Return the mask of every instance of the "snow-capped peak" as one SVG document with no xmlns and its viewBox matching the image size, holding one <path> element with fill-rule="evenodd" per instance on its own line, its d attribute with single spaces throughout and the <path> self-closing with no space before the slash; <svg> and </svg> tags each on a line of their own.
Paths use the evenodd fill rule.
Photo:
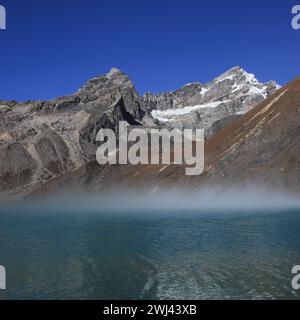
<svg viewBox="0 0 300 320">
<path fill-rule="evenodd" d="M 245 72 L 241 67 L 237 66 L 235 67 L 234 67 L 225 72 L 213 80 L 213 83 L 216 83 L 221 82 L 227 80 L 231 80 L 235 78 L 236 76 L 242 72 Z"/>
<path fill-rule="evenodd" d="M 234 67 L 222 74 L 211 82 L 204 85 L 197 83 L 197 85 L 188 84 L 169 94 L 167 96 L 163 94 L 154 96 L 148 95 L 145 101 L 153 118 L 157 120 L 161 123 L 172 125 L 193 125 L 200 123 L 200 127 L 209 128 L 215 121 L 228 116 L 244 114 L 277 90 L 281 87 L 273 81 L 266 83 L 260 83 L 253 73 L 249 73 L 240 67 Z"/>
</svg>

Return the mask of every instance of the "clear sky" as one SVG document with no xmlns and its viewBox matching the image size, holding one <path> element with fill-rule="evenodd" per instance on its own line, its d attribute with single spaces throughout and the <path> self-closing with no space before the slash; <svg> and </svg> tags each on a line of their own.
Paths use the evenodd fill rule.
<svg viewBox="0 0 300 320">
<path fill-rule="evenodd" d="M 260 81 L 267 81 L 273 79 L 283 84 L 300 75 L 300 31 L 291 29 L 292 5 L 300 4 L 299 0 L 147 0 L 0 0 L 0 4 L 6 6 L 7 16 L 7 30 L 0 30 L 0 99 L 14 99 L 19 100 L 52 98 L 74 92 L 88 79 L 94 76 L 106 73 L 113 65 L 127 73 L 140 93 L 148 91 L 156 92 L 176 89 L 186 83 L 195 81 L 206 82 L 233 66 L 240 65 L 248 71 L 255 74 Z"/>
</svg>

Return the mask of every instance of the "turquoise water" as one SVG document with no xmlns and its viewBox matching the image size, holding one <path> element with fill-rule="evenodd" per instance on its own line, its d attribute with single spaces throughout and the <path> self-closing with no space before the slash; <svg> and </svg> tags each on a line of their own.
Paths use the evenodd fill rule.
<svg viewBox="0 0 300 320">
<path fill-rule="evenodd" d="M 67 213 L 63 210 L 23 209 L 2 208 L 0 214 L 0 264 L 6 266 L 7 278 L 7 291 L 0 291 L 0 299 L 273 299 L 300 298 L 300 293 L 291 289 L 291 270 L 294 265 L 300 264 L 300 211 L 260 212 L 198 212 L 194 211 L 178 212 L 168 212 L 104 213 L 98 212 Z"/>
</svg>

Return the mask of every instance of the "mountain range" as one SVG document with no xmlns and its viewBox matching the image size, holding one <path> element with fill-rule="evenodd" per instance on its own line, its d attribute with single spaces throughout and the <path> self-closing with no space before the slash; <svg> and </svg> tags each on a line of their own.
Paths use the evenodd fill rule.
<svg viewBox="0 0 300 320">
<path fill-rule="evenodd" d="M 2 200 L 42 195 L 72 188 L 88 191 L 107 190 L 123 186 L 142 187 L 155 190 L 172 185 L 188 186 L 216 184 L 236 184 L 256 181 L 296 189 L 300 186 L 298 175 L 298 125 L 300 94 L 300 80 L 295 81 L 282 88 L 275 82 L 261 83 L 251 74 L 239 67 L 234 67 L 207 84 L 190 83 L 173 92 L 139 95 L 127 75 L 114 67 L 107 75 L 92 78 L 74 94 L 49 101 L 28 101 L 20 103 L 13 101 L 0 101 L 0 190 Z M 97 145 L 95 141 L 97 132 L 102 128 L 109 128 L 117 131 L 119 121 L 127 121 L 130 125 L 175 128 L 204 128 L 207 138 L 205 147 L 206 165 L 204 174 L 199 177 L 185 177 L 183 166 L 174 165 L 100 166 L 95 160 Z"/>
<path fill-rule="evenodd" d="M 216 130 L 220 129 L 221 122 L 227 123 L 239 117 L 267 98 L 271 94 L 281 87 L 273 81 L 264 84 L 259 82 L 254 75 L 248 73 L 240 67 L 234 67 L 209 83 L 204 84 L 196 83 L 190 83 L 173 92 L 154 95 L 148 93 L 143 96 L 143 102 L 147 111 L 149 111 L 156 124 L 163 125 L 168 127 L 189 128 L 204 128 L 208 137 L 216 133 Z"/>
</svg>

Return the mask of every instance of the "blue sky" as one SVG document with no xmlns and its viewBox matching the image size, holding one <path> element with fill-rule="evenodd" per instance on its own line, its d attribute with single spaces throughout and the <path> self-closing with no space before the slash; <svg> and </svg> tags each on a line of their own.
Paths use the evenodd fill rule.
<svg viewBox="0 0 300 320">
<path fill-rule="evenodd" d="M 213 0 L 112 0 L 108 1 L 96 0 L 0 0 L 0 4 L 5 6 L 7 11 L 7 31 L 0 30 L 0 99 L 14 99 L 19 100 L 52 98 L 74 92 L 88 79 L 96 75 L 105 74 L 113 65 L 127 73 L 140 93 L 147 91 L 157 92 L 176 89 L 186 83 L 194 81 L 206 82 L 233 66 L 238 65 L 255 74 L 260 81 L 267 81 L 273 79 L 283 84 L 300 75 L 300 30 L 296 31 L 291 28 L 291 7 L 300 1 L 278 0 Z"/>
</svg>

